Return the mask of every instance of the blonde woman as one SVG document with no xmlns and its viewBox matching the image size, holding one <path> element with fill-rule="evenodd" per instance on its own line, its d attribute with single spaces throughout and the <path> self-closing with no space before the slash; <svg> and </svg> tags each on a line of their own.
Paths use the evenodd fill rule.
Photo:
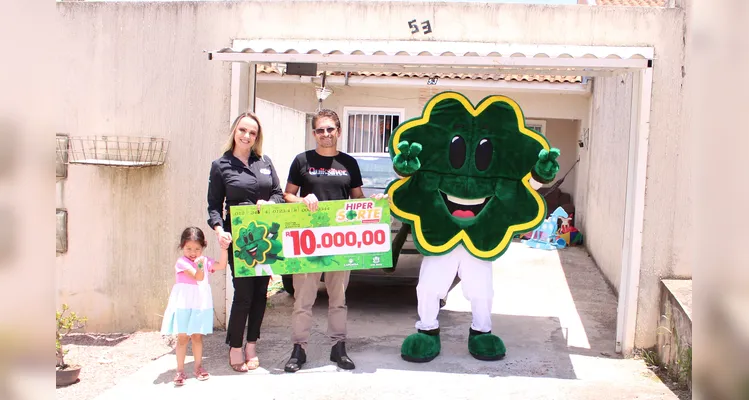
<svg viewBox="0 0 749 400">
<path fill-rule="evenodd" d="M 229 262 L 233 278 L 234 294 L 227 332 L 226 343 L 230 346 L 229 355 L 229 364 L 236 372 L 245 372 L 259 367 L 256 346 L 265 312 L 267 291 L 270 276 L 242 277 L 237 278 L 234 273 L 231 228 L 230 206 L 252 204 L 258 205 L 283 202 L 283 192 L 275 169 L 269 157 L 262 152 L 263 132 L 258 116 L 251 112 L 247 112 L 238 116 L 233 123 L 222 156 L 212 162 L 207 196 L 208 204 L 208 224 L 214 231 L 221 246 L 229 246 Z M 244 337 L 247 345 L 242 346 Z"/>
</svg>

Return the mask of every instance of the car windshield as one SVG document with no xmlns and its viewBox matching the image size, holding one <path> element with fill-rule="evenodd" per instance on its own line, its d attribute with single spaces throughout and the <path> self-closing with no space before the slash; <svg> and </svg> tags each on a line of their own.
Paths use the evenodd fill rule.
<svg viewBox="0 0 749 400">
<path fill-rule="evenodd" d="M 354 155 L 359 165 L 361 171 L 363 183 L 363 187 L 383 189 L 393 180 L 398 179 L 397 175 L 393 169 L 390 157 L 386 155 L 382 156 L 372 156 Z"/>
</svg>

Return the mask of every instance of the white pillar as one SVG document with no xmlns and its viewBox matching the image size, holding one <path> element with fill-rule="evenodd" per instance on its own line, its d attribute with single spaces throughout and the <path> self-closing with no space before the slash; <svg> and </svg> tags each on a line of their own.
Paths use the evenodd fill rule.
<svg viewBox="0 0 749 400">
<path fill-rule="evenodd" d="M 238 115 L 249 110 L 255 111 L 256 87 L 256 64 L 243 62 L 233 62 L 231 71 L 230 108 L 230 113 L 229 126 Z M 231 272 L 228 268 L 226 271 L 225 310 L 225 327 L 228 329 L 229 318 L 234 291 Z M 234 257 L 230 253 L 229 257 Z"/>
<path fill-rule="evenodd" d="M 231 72 L 231 88 L 230 111 L 230 119 L 229 123 L 231 124 L 237 116 L 248 109 L 249 101 L 249 92 L 247 89 L 249 82 L 249 64 L 244 62 L 233 62 Z"/>
<path fill-rule="evenodd" d="M 249 63 L 248 68 L 247 90 L 248 102 L 247 109 L 256 112 L 256 96 L 257 68 L 257 64 L 253 63 Z"/>
<path fill-rule="evenodd" d="M 651 98 L 652 90 L 652 67 L 633 73 L 633 85 L 631 113 L 631 122 L 627 182 L 624 236 L 622 250 L 622 269 L 618 303 L 616 350 L 626 356 L 630 356 L 634 348 L 638 302 L 644 217 L 645 195 Z"/>
</svg>

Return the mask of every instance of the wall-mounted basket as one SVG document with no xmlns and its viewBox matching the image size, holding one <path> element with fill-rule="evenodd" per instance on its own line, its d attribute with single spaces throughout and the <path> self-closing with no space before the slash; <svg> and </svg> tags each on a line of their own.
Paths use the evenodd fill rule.
<svg viewBox="0 0 749 400">
<path fill-rule="evenodd" d="M 169 140 L 151 137 L 105 136 L 87 136 L 83 137 L 67 137 L 67 142 L 57 139 L 57 153 L 67 153 L 67 163 L 71 164 L 107 166 L 129 168 L 138 168 L 164 165 L 169 146 Z"/>
</svg>

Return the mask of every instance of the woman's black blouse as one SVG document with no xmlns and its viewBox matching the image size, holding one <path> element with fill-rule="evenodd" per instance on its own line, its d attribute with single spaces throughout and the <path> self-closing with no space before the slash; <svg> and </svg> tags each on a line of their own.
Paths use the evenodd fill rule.
<svg viewBox="0 0 749 400">
<path fill-rule="evenodd" d="M 270 158 L 266 155 L 259 157 L 254 154 L 249 159 L 249 167 L 246 166 L 230 152 L 226 152 L 222 157 L 212 162 L 210 172 L 207 198 L 208 204 L 208 223 L 212 230 L 217 225 L 225 225 L 221 210 L 226 209 L 226 221 L 230 221 L 229 206 L 255 204 L 259 200 L 272 201 L 276 203 L 283 203 L 283 192 L 275 169 Z"/>
</svg>

